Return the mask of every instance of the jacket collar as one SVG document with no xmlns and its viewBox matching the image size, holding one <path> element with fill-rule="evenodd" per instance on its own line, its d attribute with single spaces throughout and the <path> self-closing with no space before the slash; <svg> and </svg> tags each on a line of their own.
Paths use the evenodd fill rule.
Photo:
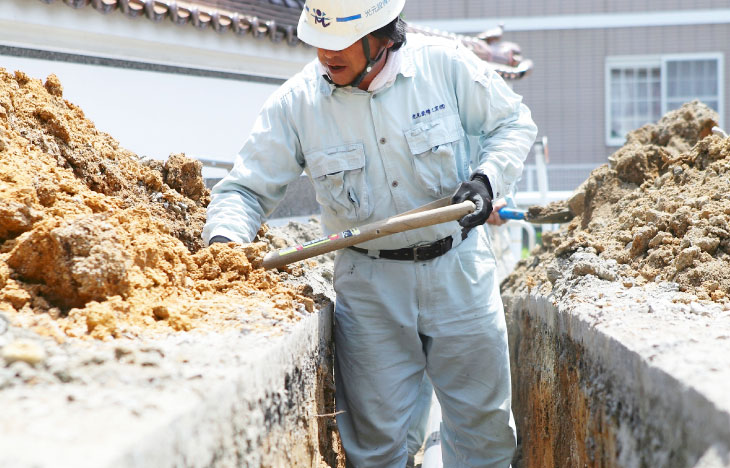
<svg viewBox="0 0 730 468">
<path fill-rule="evenodd" d="M 338 88 L 326 79 L 326 71 L 317 58 L 314 58 L 314 65 L 315 71 L 317 78 L 317 85 L 320 92 L 326 96 L 330 96 L 337 89 L 352 93 L 353 90 L 349 88 Z M 399 70 L 397 70 L 396 75 L 400 74 L 406 78 L 415 76 L 415 66 L 407 44 L 396 52 L 400 57 L 400 63 Z"/>
</svg>

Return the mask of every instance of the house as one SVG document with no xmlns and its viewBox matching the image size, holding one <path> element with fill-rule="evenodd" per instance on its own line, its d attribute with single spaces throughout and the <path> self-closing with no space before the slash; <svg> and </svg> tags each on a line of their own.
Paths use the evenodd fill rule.
<svg viewBox="0 0 730 468">
<path fill-rule="evenodd" d="M 666 112 L 692 99 L 699 99 L 720 113 L 720 126 L 727 125 L 729 105 L 726 80 L 729 70 L 726 58 L 730 51 L 730 3 L 726 0 L 699 0 L 691 2 L 676 0 L 649 0 L 642 2 L 619 0 L 608 2 L 601 0 L 567 1 L 494 0 L 487 2 L 472 0 L 420 0 L 407 2 L 404 13 L 406 21 L 467 35 L 477 32 L 490 25 L 501 24 L 510 40 L 517 42 L 534 63 L 534 71 L 529 79 L 515 82 L 514 89 L 523 96 L 539 128 L 538 139 L 549 137 L 549 184 L 551 190 L 571 190 L 584 180 L 591 169 L 606 162 L 607 158 L 623 144 L 626 132 L 658 119 Z M 534 190 L 534 160 L 529 159 L 520 189 Z"/>
<path fill-rule="evenodd" d="M 115 137 L 125 147 L 142 156 L 165 160 L 171 153 L 181 152 L 205 162 L 204 176 L 212 182 L 223 176 L 232 163 L 266 98 L 282 83 L 315 57 L 316 51 L 297 39 L 296 27 L 304 0 L 1 0 L 0 5 L 0 67 L 21 70 L 34 77 L 43 79 L 54 72 L 64 85 L 64 97 L 80 106 L 97 127 Z M 449 36 L 462 42 L 507 79 L 514 82 L 527 75 L 532 69 L 532 62 L 523 58 L 518 45 L 502 40 L 502 29 L 494 26 L 473 36 L 456 35 L 414 25 L 421 33 Z M 278 216 L 314 213 L 318 209 L 308 182 L 292 188 L 291 201 L 282 203 Z"/>
<path fill-rule="evenodd" d="M 225 15 L 222 9 L 204 9 L 204 3 L 125 0 L 3 0 L 0 4 L 0 67 L 21 70 L 34 77 L 42 79 L 54 72 L 64 85 L 64 97 L 80 106 L 97 127 L 118 139 L 123 146 L 142 156 L 163 159 L 178 152 L 203 159 L 230 161 L 238 151 L 265 99 L 282 83 L 313 58 L 314 50 L 301 45 L 294 35 L 293 21 L 298 17 L 299 5 L 260 8 L 246 7 L 246 13 Z M 220 176 L 224 171 L 211 170 L 209 175 Z"/>
</svg>

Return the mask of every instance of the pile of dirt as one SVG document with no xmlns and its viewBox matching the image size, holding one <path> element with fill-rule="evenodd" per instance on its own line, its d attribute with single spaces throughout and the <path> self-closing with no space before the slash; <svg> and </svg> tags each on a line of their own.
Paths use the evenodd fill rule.
<svg viewBox="0 0 730 468">
<path fill-rule="evenodd" d="M 307 285 L 286 285 L 284 278 L 302 275 L 301 267 L 282 274 L 257 268 L 260 259 L 275 239 L 263 229 L 259 241 L 245 248 L 219 244 L 203 249 L 201 237 L 209 195 L 201 176 L 201 164 L 178 153 L 165 161 L 144 161 L 122 147 L 110 136 L 96 129 L 80 108 L 63 99 L 62 83 L 52 74 L 44 83 L 19 72 L 12 74 L 0 68 L 0 315 L 5 315 L 12 323 L 61 340 L 68 336 L 107 339 L 186 330 L 238 328 L 253 316 L 274 316 L 282 320 L 297 320 L 297 314 L 314 311 L 315 302 Z"/>
<path fill-rule="evenodd" d="M 626 287 L 641 286 L 650 283 L 672 283 L 679 289 L 677 300 L 701 300 L 727 304 L 730 300 L 730 139 L 711 133 L 719 118 L 714 111 L 699 102 L 692 102 L 666 114 L 659 122 L 641 127 L 628 135 L 626 144 L 609 158 L 609 164 L 596 168 L 567 203 L 576 218 L 557 231 L 543 235 L 543 244 L 534 251 L 532 257 L 520 262 L 515 271 L 502 285 L 505 290 L 536 289 L 545 294 L 550 293 L 567 259 L 576 254 L 597 256 L 600 261 L 574 266 L 572 275 L 593 275 L 609 281 L 622 281 Z"/>
</svg>

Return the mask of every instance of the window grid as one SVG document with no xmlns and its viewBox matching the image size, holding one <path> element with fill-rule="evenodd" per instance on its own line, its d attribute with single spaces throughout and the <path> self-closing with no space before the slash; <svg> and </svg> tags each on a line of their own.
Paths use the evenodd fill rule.
<svg viewBox="0 0 730 468">
<path fill-rule="evenodd" d="M 621 138 L 630 131 L 643 125 L 657 120 L 660 116 L 661 111 L 660 90 L 660 71 L 658 66 L 634 66 L 630 67 L 611 69 L 611 138 Z"/>
<path fill-rule="evenodd" d="M 666 60 L 667 88 L 666 107 L 667 111 L 679 108 L 685 102 L 697 99 L 718 111 L 718 98 L 717 59 L 700 59 L 698 60 Z"/>
<path fill-rule="evenodd" d="M 677 56 L 608 58 L 606 69 L 606 99 L 607 145 L 623 145 L 627 133 L 648 123 L 655 122 L 666 112 L 677 108 L 686 102 L 697 99 L 721 113 L 722 109 L 721 77 L 722 59 L 720 53 L 701 56 Z"/>
</svg>

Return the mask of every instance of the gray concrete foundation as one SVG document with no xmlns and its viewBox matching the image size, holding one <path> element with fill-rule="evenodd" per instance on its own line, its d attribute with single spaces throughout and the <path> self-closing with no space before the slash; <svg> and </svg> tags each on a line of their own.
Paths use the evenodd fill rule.
<svg viewBox="0 0 730 468">
<path fill-rule="evenodd" d="M 111 343 L 78 343 L 64 347 L 69 359 L 85 359 L 68 368 L 68 383 L 59 383 L 38 373 L 36 384 L 8 386 L 0 391 L 0 466 L 7 468 L 202 467 L 243 467 L 336 466 L 337 453 L 333 448 L 333 400 L 331 332 L 332 305 L 306 317 L 282 331 L 275 327 L 266 332 L 173 335 L 167 338 L 135 344 Z"/>
<path fill-rule="evenodd" d="M 712 305 L 677 300 L 680 296 L 671 284 L 625 287 L 619 283 L 600 280 L 592 275 L 573 277 L 568 276 L 557 281 L 548 297 L 533 290 L 504 294 L 509 329 L 513 380 L 513 408 L 518 428 L 519 447 L 515 465 L 522 468 L 548 467 L 730 467 L 730 311 L 718 304 Z"/>
</svg>

